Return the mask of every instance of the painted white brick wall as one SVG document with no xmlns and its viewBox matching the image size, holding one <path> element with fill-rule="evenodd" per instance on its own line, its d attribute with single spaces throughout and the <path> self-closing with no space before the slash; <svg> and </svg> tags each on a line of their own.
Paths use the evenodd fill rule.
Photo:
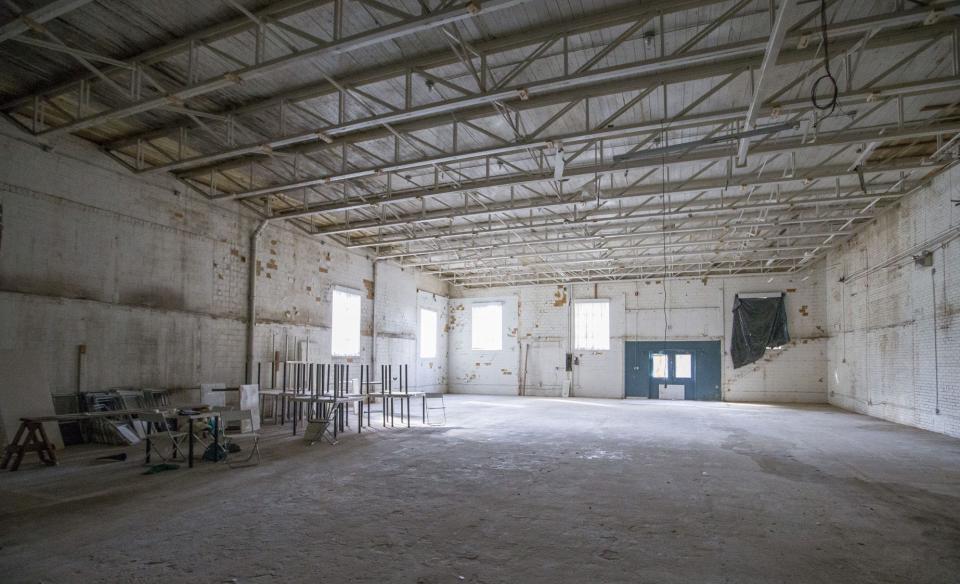
<svg viewBox="0 0 960 584">
<path fill-rule="evenodd" d="M 458 381 L 455 391 L 483 392 L 492 379 L 488 368 L 474 360 L 456 358 L 455 351 L 469 341 L 469 329 L 456 312 L 464 300 L 488 297 L 515 297 L 519 308 L 517 348 L 530 349 L 525 394 L 559 396 L 565 379 L 564 355 L 572 350 L 579 363 L 572 374 L 573 396 L 619 398 L 624 396 L 624 341 L 664 339 L 664 296 L 666 290 L 666 336 L 673 340 L 721 340 L 723 353 L 722 394 L 726 401 L 793 402 L 826 403 L 826 345 L 823 264 L 819 263 L 797 276 L 753 277 L 634 282 L 624 283 L 579 284 L 573 287 L 572 299 L 605 298 L 611 301 L 611 351 L 573 351 L 570 336 L 570 288 L 562 286 L 541 286 L 484 290 L 454 289 L 450 308 L 457 325 L 451 328 L 450 378 Z M 788 327 L 793 340 L 783 350 L 767 354 L 760 362 L 735 370 L 728 355 L 733 300 L 737 292 L 782 291 L 787 293 Z M 508 392 L 501 383 L 496 392 Z M 523 357 L 518 364 L 523 371 Z"/>
<path fill-rule="evenodd" d="M 15 130 L 0 123 L 0 204 L 3 210 L 3 229 L 0 241 L 0 351 L 5 362 L 45 363 L 51 393 L 73 392 L 76 388 L 78 345 L 87 345 L 84 390 L 123 386 L 194 387 L 207 380 L 238 384 L 244 376 L 249 238 L 256 219 L 233 203 L 212 204 L 167 176 L 135 177 L 83 142 L 69 138 L 57 143 L 55 152 L 44 151 L 15 137 Z M 298 344 L 309 345 L 309 359 L 330 362 L 331 286 L 338 285 L 359 290 L 362 297 L 361 356 L 337 360 L 354 363 L 371 361 L 374 301 L 379 329 L 405 337 L 398 347 L 388 343 L 378 352 L 377 361 L 409 363 L 415 372 L 417 288 L 447 295 L 446 285 L 430 276 L 384 264 L 377 267 L 387 275 L 372 296 L 373 263 L 366 257 L 324 240 L 311 238 L 283 224 L 270 224 L 262 233 L 257 257 L 258 319 L 255 335 L 255 357 L 270 362 L 275 350 L 295 360 Z M 445 377 L 431 378 L 431 386 L 442 391 Z M 0 408 L 4 400 L 0 381 Z"/>
<path fill-rule="evenodd" d="M 516 295 L 492 296 L 451 299 L 448 308 L 449 346 L 449 367 L 448 386 L 451 393 L 470 393 L 516 395 L 518 388 L 519 353 L 518 330 L 519 303 Z M 471 320 L 471 306 L 476 302 L 502 302 L 503 349 L 499 351 L 472 351 Z"/>
<path fill-rule="evenodd" d="M 932 267 L 916 266 L 910 256 L 883 268 L 879 265 L 960 226 L 960 212 L 950 199 L 960 199 L 960 171 L 955 167 L 878 217 L 858 235 L 827 256 L 828 381 L 829 403 L 872 416 L 960 437 L 960 336 L 957 331 L 960 324 L 960 242 L 956 239 L 941 245 L 923 246 L 934 254 Z M 879 268 L 859 278 L 856 274 L 875 266 Z"/>
<path fill-rule="evenodd" d="M 435 358 L 420 358 L 420 352 L 419 343 L 416 347 L 416 389 L 421 391 L 436 392 L 444 392 L 447 385 L 448 355 L 448 296 L 424 290 L 417 290 L 417 326 L 419 332 L 420 322 L 420 308 L 431 310 L 437 312 L 437 344 Z"/>
</svg>

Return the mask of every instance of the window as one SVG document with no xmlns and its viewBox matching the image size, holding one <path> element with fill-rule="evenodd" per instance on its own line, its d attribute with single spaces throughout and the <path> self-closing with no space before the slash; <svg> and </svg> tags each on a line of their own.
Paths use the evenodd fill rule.
<svg viewBox="0 0 960 584">
<path fill-rule="evenodd" d="M 334 289 L 332 297 L 332 336 L 331 347 L 333 356 L 357 356 L 360 352 L 361 302 L 361 298 L 359 294 Z"/>
<path fill-rule="evenodd" d="M 420 344 L 419 357 L 425 359 L 436 357 L 437 345 L 438 323 L 438 316 L 436 311 L 428 309 L 420 308 Z"/>
<path fill-rule="evenodd" d="M 675 357 L 675 379 L 688 379 L 692 378 L 692 355 L 690 354 L 678 353 Z"/>
<path fill-rule="evenodd" d="M 652 361 L 651 366 L 651 377 L 658 378 L 664 379 L 668 378 L 668 366 L 669 362 L 668 355 L 664 354 L 651 354 Z"/>
<path fill-rule="evenodd" d="M 609 300 L 577 300 L 575 304 L 575 341 L 574 348 L 578 350 L 610 350 Z"/>
<path fill-rule="evenodd" d="M 498 351 L 502 349 L 502 304 L 473 304 L 471 308 L 471 322 L 472 350 Z"/>
</svg>

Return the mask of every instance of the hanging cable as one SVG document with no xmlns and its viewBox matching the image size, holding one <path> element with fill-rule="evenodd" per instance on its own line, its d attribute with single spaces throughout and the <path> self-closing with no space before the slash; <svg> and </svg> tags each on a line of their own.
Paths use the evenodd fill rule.
<svg viewBox="0 0 960 584">
<path fill-rule="evenodd" d="M 662 187 L 661 198 L 661 203 L 662 211 L 661 220 L 663 267 L 662 281 L 663 304 L 664 330 L 664 341 L 666 342 L 668 335 L 667 289 L 666 281 L 667 271 L 667 253 L 666 230 L 666 153 L 664 153 L 661 160 L 661 183 Z M 661 133 L 664 142 L 666 142 L 666 134 L 662 128 Z"/>
<path fill-rule="evenodd" d="M 829 43 L 827 30 L 826 7 L 826 0 L 820 0 L 820 18 L 821 24 L 822 42 L 824 53 L 823 65 L 825 73 L 814 81 L 811 90 L 811 101 L 814 108 L 820 112 L 827 112 L 816 122 L 815 126 L 819 125 L 819 123 L 833 115 L 838 105 L 838 97 L 839 91 L 837 81 L 830 69 Z M 817 95 L 818 90 L 822 83 L 829 83 L 829 96 L 826 102 L 821 102 Z"/>
</svg>

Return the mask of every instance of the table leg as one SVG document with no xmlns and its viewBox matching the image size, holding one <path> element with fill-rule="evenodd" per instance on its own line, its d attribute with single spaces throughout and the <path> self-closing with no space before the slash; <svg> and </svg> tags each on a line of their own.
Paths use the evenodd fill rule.
<svg viewBox="0 0 960 584">
<path fill-rule="evenodd" d="M 189 418 L 188 428 L 189 432 L 188 441 L 188 468 L 193 468 L 194 462 L 194 422 L 193 417 Z"/>
<path fill-rule="evenodd" d="M 42 422 L 36 426 L 42 441 L 41 448 L 41 458 L 44 463 L 50 465 L 57 465 L 56 455 L 52 444 L 49 440 Z M 44 460 L 44 453 L 48 460 Z"/>
<path fill-rule="evenodd" d="M 218 461 L 219 455 L 219 433 L 220 416 L 214 416 L 214 428 L 213 432 L 214 436 L 214 452 L 215 462 Z M 241 423 L 241 432 L 242 430 L 242 421 Z"/>
</svg>

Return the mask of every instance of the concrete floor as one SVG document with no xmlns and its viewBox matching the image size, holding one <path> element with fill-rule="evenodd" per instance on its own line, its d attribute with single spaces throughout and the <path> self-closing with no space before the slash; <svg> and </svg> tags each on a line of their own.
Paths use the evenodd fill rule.
<svg viewBox="0 0 960 584">
<path fill-rule="evenodd" d="M 571 400 L 450 396 L 447 427 L 382 430 L 346 437 L 335 447 L 306 445 L 268 426 L 264 464 L 241 470 L 211 464 L 144 477 L 137 461 L 96 466 L 82 448 L 56 469 L 27 464 L 21 472 L 0 474 L 0 580 L 7 583 L 140 582 L 405 582 L 409 583 L 706 582 L 958 582 L 960 571 L 960 441 L 831 408 L 686 402 Z"/>
</svg>

